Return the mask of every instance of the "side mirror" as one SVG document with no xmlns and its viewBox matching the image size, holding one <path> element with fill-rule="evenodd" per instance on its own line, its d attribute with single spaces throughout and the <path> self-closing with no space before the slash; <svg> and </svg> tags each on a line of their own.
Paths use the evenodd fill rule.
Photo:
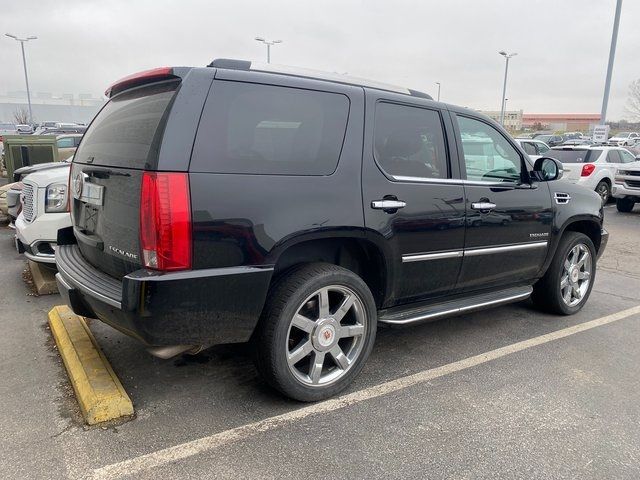
<svg viewBox="0 0 640 480">
<path fill-rule="evenodd" d="M 550 181 L 562 179 L 564 169 L 562 163 L 554 158 L 546 157 L 539 157 L 534 164 L 534 168 L 532 173 L 534 178 L 539 181 Z"/>
</svg>

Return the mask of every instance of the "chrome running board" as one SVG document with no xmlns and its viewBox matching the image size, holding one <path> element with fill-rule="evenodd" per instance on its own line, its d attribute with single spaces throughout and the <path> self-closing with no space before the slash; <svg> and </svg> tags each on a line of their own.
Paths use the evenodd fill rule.
<svg viewBox="0 0 640 480">
<path fill-rule="evenodd" d="M 533 290 L 531 286 L 520 286 L 457 300 L 449 301 L 437 304 L 413 304 L 396 307 L 380 311 L 378 321 L 382 323 L 394 325 L 406 325 L 435 320 L 447 317 L 498 306 L 523 300 L 529 297 Z"/>
</svg>

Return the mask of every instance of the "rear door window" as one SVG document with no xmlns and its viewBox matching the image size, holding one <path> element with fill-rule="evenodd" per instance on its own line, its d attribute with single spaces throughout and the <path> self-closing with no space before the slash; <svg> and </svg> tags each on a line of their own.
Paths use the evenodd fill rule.
<svg viewBox="0 0 640 480">
<path fill-rule="evenodd" d="M 345 134 L 349 110 L 349 98 L 341 94 L 285 87 L 217 80 L 214 84 L 212 92 L 207 100 L 197 135 L 190 171 L 221 173 L 293 175 L 329 175 L 336 170 Z"/>
<path fill-rule="evenodd" d="M 393 177 L 436 178 L 445 178 L 449 177 L 446 146 L 441 118 L 438 111 L 410 106 L 381 102 L 376 106 L 375 117 L 374 150 L 375 158 L 379 166 L 384 172 Z"/>
</svg>

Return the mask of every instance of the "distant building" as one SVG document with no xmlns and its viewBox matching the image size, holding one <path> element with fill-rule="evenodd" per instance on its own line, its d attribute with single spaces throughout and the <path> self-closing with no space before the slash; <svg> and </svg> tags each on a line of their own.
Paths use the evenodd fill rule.
<svg viewBox="0 0 640 480">
<path fill-rule="evenodd" d="M 523 110 L 518 110 L 516 111 L 505 111 L 504 120 L 503 124 L 506 129 L 516 131 L 522 130 L 523 118 Z M 481 111 L 483 114 L 488 116 L 497 122 L 500 122 L 500 111 Z"/>
<path fill-rule="evenodd" d="M 101 98 L 96 98 L 89 94 L 54 94 L 47 92 L 37 92 L 31 96 L 31 100 L 34 122 L 51 121 L 82 123 L 89 123 L 106 101 Z M 0 96 L 0 121 L 9 122 L 15 122 L 14 115 L 19 110 L 28 110 L 26 91 L 12 91 Z"/>
<path fill-rule="evenodd" d="M 594 126 L 600 124 L 600 114 L 590 113 L 574 113 L 554 114 L 545 113 L 541 114 L 524 114 L 522 121 L 523 128 L 557 131 L 578 131 L 587 132 L 593 129 Z"/>
</svg>

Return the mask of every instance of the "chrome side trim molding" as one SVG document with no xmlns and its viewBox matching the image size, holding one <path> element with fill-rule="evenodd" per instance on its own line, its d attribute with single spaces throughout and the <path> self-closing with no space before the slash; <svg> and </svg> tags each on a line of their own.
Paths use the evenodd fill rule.
<svg viewBox="0 0 640 480">
<path fill-rule="evenodd" d="M 382 323 L 397 325 L 405 325 L 417 322 L 439 318 L 445 316 L 453 315 L 466 312 L 466 311 L 504 304 L 514 302 L 528 298 L 531 294 L 532 288 L 529 291 L 492 300 L 464 306 L 462 307 L 456 307 L 440 311 L 432 312 L 398 320 L 387 320 L 382 317 L 379 321 Z"/>
<path fill-rule="evenodd" d="M 496 187 L 503 186 L 506 188 L 517 186 L 515 182 L 482 181 L 481 180 L 477 181 L 472 180 L 435 178 L 404 176 L 397 176 L 393 175 L 392 178 L 396 181 L 424 183 L 438 184 L 482 186 L 491 186 Z"/>
<path fill-rule="evenodd" d="M 462 249 L 457 251 L 443 252 L 432 253 L 426 254 L 418 254 L 402 255 L 402 263 L 407 263 L 420 261 L 437 260 L 442 259 L 462 257 L 463 253 Z"/>
<path fill-rule="evenodd" d="M 537 241 L 518 244 L 493 247 L 470 249 L 419 254 L 408 254 L 402 256 L 402 263 L 406 263 L 422 261 L 436 260 L 469 256 L 475 256 L 498 253 L 523 250 L 542 248 L 548 246 L 548 241 Z"/>
<path fill-rule="evenodd" d="M 548 243 L 547 241 L 540 241 L 536 242 L 531 242 L 519 244 L 493 247 L 470 249 L 464 249 L 464 256 L 476 256 L 490 254 L 523 250 L 542 248 L 546 247 Z"/>
</svg>

